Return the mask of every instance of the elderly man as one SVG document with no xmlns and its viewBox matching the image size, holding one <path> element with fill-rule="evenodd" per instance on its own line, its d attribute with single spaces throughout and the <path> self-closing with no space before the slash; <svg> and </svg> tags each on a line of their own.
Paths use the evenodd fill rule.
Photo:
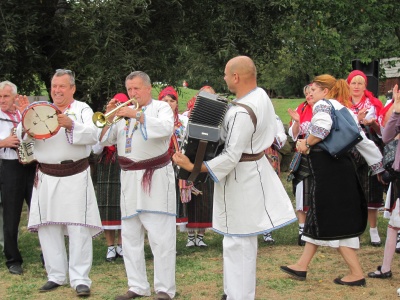
<svg viewBox="0 0 400 300">
<path fill-rule="evenodd" d="M 98 130 L 93 124 L 92 119 L 93 112 L 90 107 L 85 103 L 75 100 L 73 96 L 76 90 L 74 74 L 71 70 L 58 69 L 51 80 L 51 96 L 55 105 L 61 113 L 57 117 L 60 130 L 53 136 L 45 140 L 35 138 L 34 152 L 39 165 L 37 176 L 37 181 L 33 190 L 28 226 L 29 231 L 37 231 L 43 252 L 48 279 L 47 283 L 40 288 L 40 292 L 47 292 L 67 283 L 68 272 L 71 287 L 76 291 L 78 296 L 89 296 L 91 283 L 89 276 L 92 263 L 92 238 L 102 232 L 102 227 L 91 177 L 88 160 L 91 150 L 91 145 L 97 144 Z M 28 141 L 30 137 L 23 132 L 23 127 L 18 126 L 18 136 Z M 64 236 L 69 235 L 69 266 L 66 252 Z"/>
<path fill-rule="evenodd" d="M 137 70 L 128 75 L 125 82 L 127 92 L 130 98 L 135 98 L 138 103 L 137 107 L 124 107 L 119 109 L 116 115 L 126 119 L 111 126 L 113 115 L 109 118 L 107 126 L 103 129 L 100 140 L 102 144 L 107 145 L 117 144 L 119 162 L 121 167 L 121 199 L 120 203 L 122 218 L 122 240 L 124 252 L 124 262 L 128 279 L 129 289 L 125 295 L 117 296 L 115 300 L 125 300 L 151 295 L 150 286 L 147 279 L 144 250 L 144 238 L 146 229 L 154 258 L 154 289 L 156 293 L 155 299 L 172 299 L 175 295 L 176 229 L 175 223 L 176 207 L 175 180 L 171 161 L 168 151 L 170 140 L 174 126 L 174 118 L 172 110 L 167 103 L 152 99 L 150 77 L 145 73 Z M 115 101 L 111 100 L 107 107 L 108 112 L 115 106 Z"/>
<path fill-rule="evenodd" d="M 30 205 L 36 164 L 27 165 L 23 165 L 19 162 L 17 154 L 17 148 L 19 145 L 19 141 L 14 131 L 21 119 L 21 113 L 16 108 L 15 103 L 17 95 L 17 89 L 16 85 L 8 81 L 2 81 L 0 85 L 0 148 L 4 148 L 0 150 L 0 159 L 2 159 L 2 166 L 0 174 L 1 186 L 1 200 L 3 208 L 4 247 L 4 251 L 6 258 L 6 264 L 11 274 L 21 275 L 23 272 L 22 265 L 23 261 L 18 246 L 18 230 L 24 199 L 29 208 Z"/>
<path fill-rule="evenodd" d="M 201 167 L 202 172 L 208 172 L 215 183 L 213 217 L 213 230 L 224 235 L 223 244 L 224 278 L 224 294 L 222 299 L 230 299 L 249 300 L 255 298 L 256 276 L 257 234 L 267 233 L 295 221 L 296 219 L 291 202 L 280 181 L 264 154 L 264 150 L 272 145 L 276 131 L 276 121 L 274 109 L 269 98 L 263 89 L 257 87 L 256 68 L 252 60 L 245 56 L 239 56 L 230 60 L 226 65 L 224 78 L 230 91 L 237 95 L 233 106 L 229 109 L 224 119 L 221 138 L 226 144 L 221 154 L 209 161 L 203 163 Z M 193 165 L 186 156 L 180 153 L 176 153 L 173 158 L 178 165 L 190 172 L 193 170 Z"/>
</svg>

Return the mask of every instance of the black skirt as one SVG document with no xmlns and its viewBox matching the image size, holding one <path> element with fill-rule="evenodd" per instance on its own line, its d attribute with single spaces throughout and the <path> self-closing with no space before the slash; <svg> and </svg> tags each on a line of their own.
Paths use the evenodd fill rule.
<svg viewBox="0 0 400 300">
<path fill-rule="evenodd" d="M 308 157 L 312 178 L 310 206 L 307 215 L 303 234 L 308 237 L 321 240 L 335 240 L 355 237 L 359 236 L 364 232 L 367 222 L 367 202 L 355 169 L 355 166 L 350 155 L 345 155 L 337 159 L 333 158 L 330 154 L 317 147 L 313 147 Z"/>
</svg>

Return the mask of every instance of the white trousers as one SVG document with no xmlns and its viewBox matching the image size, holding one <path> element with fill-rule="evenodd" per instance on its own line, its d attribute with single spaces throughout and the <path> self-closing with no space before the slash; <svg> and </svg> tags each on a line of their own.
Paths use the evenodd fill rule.
<svg viewBox="0 0 400 300">
<path fill-rule="evenodd" d="M 147 278 L 144 247 L 145 231 L 146 229 L 149 242 L 154 258 L 154 289 L 156 293 L 161 292 L 165 292 L 173 299 L 176 292 L 175 277 L 176 255 L 176 217 L 167 214 L 145 213 L 141 213 L 131 218 L 122 220 L 122 240 L 124 255 L 124 260 L 128 281 L 128 285 L 130 290 L 140 295 L 147 296 L 151 295 L 150 285 Z"/>
<path fill-rule="evenodd" d="M 89 228 L 84 226 L 62 225 L 47 225 L 38 227 L 38 234 L 45 262 L 45 266 L 48 276 L 48 280 L 56 283 L 62 285 L 67 283 L 68 273 L 69 270 L 70 285 L 74 290 L 78 284 L 83 284 L 90 287 L 92 282 L 89 278 L 89 273 L 91 269 L 93 256 L 92 241 L 92 236 Z M 64 234 L 67 232 L 69 236 L 69 265 L 66 251 Z"/>
<path fill-rule="evenodd" d="M 257 236 L 241 237 L 224 236 L 223 241 L 223 274 L 224 292 L 227 296 L 227 300 L 255 300 L 256 278 L 256 269 L 257 251 L 258 243 Z"/>
</svg>

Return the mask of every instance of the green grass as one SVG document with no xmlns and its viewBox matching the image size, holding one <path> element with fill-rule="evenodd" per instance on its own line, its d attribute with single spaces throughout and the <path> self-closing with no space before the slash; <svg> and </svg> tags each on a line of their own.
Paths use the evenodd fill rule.
<svg viewBox="0 0 400 300">
<path fill-rule="evenodd" d="M 310 274 L 306 282 L 299 282 L 290 278 L 278 270 L 280 265 L 294 263 L 300 256 L 303 248 L 297 246 L 298 223 L 293 223 L 272 233 L 276 243 L 272 246 L 263 243 L 261 235 L 259 239 L 259 253 L 257 263 L 257 300 L 275 299 L 375 299 L 379 295 L 380 299 L 394 298 L 400 275 L 397 262 L 393 264 L 394 280 L 367 280 L 368 287 L 361 289 L 335 286 L 331 279 L 347 272 L 345 264 L 336 251 L 328 248 L 320 248 L 314 258 L 310 266 Z M 200 300 L 219 299 L 223 291 L 222 250 L 222 236 L 211 231 L 207 231 L 205 238 L 208 248 L 185 248 L 187 233 L 177 232 L 177 256 L 176 271 L 177 293 L 176 300 Z M 25 206 L 20 228 L 19 244 L 24 261 L 23 265 L 25 272 L 23 276 L 10 275 L 5 266 L 5 258 L 0 254 L 0 299 L 34 299 L 55 300 L 78 299 L 71 287 L 61 287 L 54 292 L 41 294 L 37 291 L 47 280 L 46 273 L 40 262 L 40 246 L 37 235 L 26 231 L 27 215 Z M 111 300 L 117 295 L 124 294 L 127 289 L 127 280 L 123 262 L 120 258 L 114 263 L 105 263 L 106 245 L 104 235 L 93 240 L 93 265 L 90 275 L 93 282 L 91 300 Z M 365 273 L 374 270 L 382 261 L 384 247 L 376 248 L 369 246 L 369 227 L 361 237 L 361 247 L 359 257 Z M 288 108 L 295 108 L 304 99 L 272 99 L 276 112 L 285 124 L 289 123 Z M 145 251 L 147 273 L 151 286 L 153 286 L 153 259 L 150 247 L 146 242 Z M 186 102 L 198 91 L 181 88 L 179 96 L 180 111 L 186 107 Z M 387 221 L 380 212 L 378 219 L 379 231 L 383 243 L 386 235 Z M 294 205 L 291 184 L 286 181 L 287 173 L 283 173 L 281 179 Z M 153 90 L 153 97 L 157 99 L 159 91 Z"/>
</svg>

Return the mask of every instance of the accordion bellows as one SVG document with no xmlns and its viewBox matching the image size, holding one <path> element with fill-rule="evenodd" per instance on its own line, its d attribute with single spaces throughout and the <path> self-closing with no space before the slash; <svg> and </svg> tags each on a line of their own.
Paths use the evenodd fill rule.
<svg viewBox="0 0 400 300">
<path fill-rule="evenodd" d="M 206 142 L 206 146 L 204 156 L 202 157 L 202 161 L 214 158 L 217 152 L 219 144 L 221 127 L 228 107 L 228 100 L 218 95 L 201 91 L 198 95 L 188 123 L 185 137 L 181 148 L 190 161 L 194 163 L 199 145 L 200 141 Z M 181 179 L 187 180 L 191 173 L 183 169 L 179 169 L 178 178 Z M 194 181 L 195 182 L 205 182 L 207 178 L 207 173 L 200 173 Z"/>
</svg>

